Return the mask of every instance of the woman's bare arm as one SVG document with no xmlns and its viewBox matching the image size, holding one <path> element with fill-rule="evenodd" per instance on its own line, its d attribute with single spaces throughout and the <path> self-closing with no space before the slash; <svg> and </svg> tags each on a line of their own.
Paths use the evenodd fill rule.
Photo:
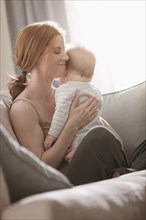
<svg viewBox="0 0 146 220">
<path fill-rule="evenodd" d="M 37 156 L 40 158 L 43 152 L 42 144 L 44 140 L 44 134 L 42 129 L 39 124 L 39 120 L 38 116 L 35 111 L 29 103 L 21 101 L 19 101 L 12 105 L 12 107 L 10 111 L 10 116 L 11 122 L 19 143 L 31 151 Z"/>
<path fill-rule="evenodd" d="M 76 97 L 72 105 L 70 112 L 69 118 L 64 128 L 59 137 L 53 146 L 45 152 L 43 145 L 44 141 L 44 134 L 39 124 L 39 119 L 33 108 L 30 105 L 23 102 L 19 102 L 14 104 L 10 112 L 10 115 L 14 130 L 20 144 L 26 147 L 42 160 L 53 167 L 58 168 L 65 156 L 66 152 L 72 141 L 77 130 L 85 125 L 89 122 L 95 117 L 97 113 L 96 109 L 97 109 L 97 99 L 92 97 L 87 101 L 78 106 L 78 97 Z"/>
<path fill-rule="evenodd" d="M 74 136 L 78 129 L 84 126 L 88 123 L 96 116 L 97 112 L 97 102 L 96 98 L 92 97 L 87 101 L 78 106 L 77 107 L 78 101 L 78 97 L 76 97 L 71 107 L 69 118 L 65 126 L 57 140 L 52 146 L 49 150 L 45 151 L 43 155 L 42 156 L 42 160 L 48 163 L 48 160 L 50 165 L 58 168 L 64 158 L 69 147 L 74 137 Z"/>
</svg>

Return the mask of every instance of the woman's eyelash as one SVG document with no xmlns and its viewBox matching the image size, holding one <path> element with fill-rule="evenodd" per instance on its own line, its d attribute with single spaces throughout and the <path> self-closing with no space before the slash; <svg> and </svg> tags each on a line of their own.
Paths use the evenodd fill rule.
<svg viewBox="0 0 146 220">
<path fill-rule="evenodd" d="M 59 51 L 54 51 L 55 54 L 59 54 L 61 52 Z"/>
</svg>

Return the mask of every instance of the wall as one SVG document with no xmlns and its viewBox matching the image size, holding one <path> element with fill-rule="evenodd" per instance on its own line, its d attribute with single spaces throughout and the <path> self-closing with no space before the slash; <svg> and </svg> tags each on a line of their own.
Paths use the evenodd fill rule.
<svg viewBox="0 0 146 220">
<path fill-rule="evenodd" d="M 0 29 L 0 33 L 1 37 L 0 42 L 0 53 L 1 57 L 0 62 L 0 89 L 7 89 L 7 84 L 10 78 L 9 78 L 8 74 L 12 74 L 11 75 L 15 73 L 14 65 L 12 60 L 12 56 L 13 56 L 11 48 L 9 32 L 8 27 L 7 17 L 6 13 L 5 2 L 6 1 L 2 0 L 0 2 L 0 11 L 1 9 L 0 18 L 1 22 Z"/>
</svg>

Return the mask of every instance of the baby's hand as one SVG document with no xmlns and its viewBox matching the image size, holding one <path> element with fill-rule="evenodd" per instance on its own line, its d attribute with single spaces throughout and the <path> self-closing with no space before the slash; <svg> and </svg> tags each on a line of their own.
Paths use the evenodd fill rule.
<svg viewBox="0 0 146 220">
<path fill-rule="evenodd" d="M 70 147 L 67 152 L 64 159 L 65 159 L 65 161 L 69 163 L 71 160 L 76 150 L 76 147 Z"/>
<path fill-rule="evenodd" d="M 47 136 L 44 142 L 44 148 L 45 150 L 49 149 L 56 140 L 57 138 L 50 135 L 47 135 Z"/>
</svg>

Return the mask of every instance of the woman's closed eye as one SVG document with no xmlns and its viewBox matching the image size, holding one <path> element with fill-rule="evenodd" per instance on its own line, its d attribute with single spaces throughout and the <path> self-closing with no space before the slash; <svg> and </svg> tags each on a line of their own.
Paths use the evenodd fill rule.
<svg viewBox="0 0 146 220">
<path fill-rule="evenodd" d="M 54 47 L 54 53 L 56 54 L 60 54 L 61 52 L 61 48 L 60 47 L 56 47 L 55 49 Z"/>
<path fill-rule="evenodd" d="M 54 51 L 54 54 L 60 54 L 60 51 Z"/>
<path fill-rule="evenodd" d="M 54 49 L 54 53 L 56 54 L 60 54 L 63 50 L 64 53 L 65 49 L 66 48 L 56 47 Z"/>
</svg>

